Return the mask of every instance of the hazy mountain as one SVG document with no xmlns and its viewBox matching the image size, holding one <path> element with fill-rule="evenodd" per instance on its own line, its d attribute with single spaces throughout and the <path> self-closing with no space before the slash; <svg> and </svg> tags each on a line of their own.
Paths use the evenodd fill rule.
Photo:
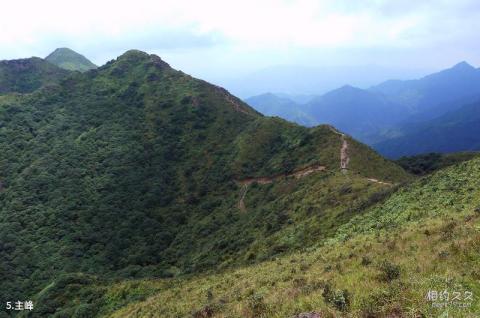
<svg viewBox="0 0 480 318">
<path fill-rule="evenodd" d="M 306 126 L 312 126 L 317 124 L 316 120 L 304 112 L 306 107 L 301 105 L 286 97 L 282 97 L 269 93 L 259 95 L 245 99 L 245 102 L 261 113 L 268 116 L 278 116 L 287 120 Z"/>
<path fill-rule="evenodd" d="M 422 112 L 426 112 L 439 113 L 438 105 L 450 105 L 454 107 L 459 104 L 454 102 L 462 99 L 480 95 L 480 70 L 476 69 L 465 62 L 461 62 L 449 69 L 433 74 L 429 75 L 417 80 L 402 81 L 396 80 L 391 80 L 370 88 L 371 91 L 383 94 L 390 100 L 405 106 L 413 113 Z M 451 110 L 447 107 L 441 109 L 442 113 Z"/>
<path fill-rule="evenodd" d="M 368 137 L 375 132 L 393 125 L 406 117 L 405 110 L 402 106 L 391 101 L 379 94 L 347 85 L 343 87 L 316 98 L 311 101 L 307 104 L 307 113 L 314 118 L 319 124 L 330 124 L 342 130 L 363 141 L 368 142 Z"/>
<path fill-rule="evenodd" d="M 445 114 L 435 119 L 423 122 L 412 124 L 403 129 L 401 136 L 389 139 L 374 145 L 374 148 L 386 156 L 392 158 L 431 152 L 436 152 L 443 153 L 465 151 L 476 151 L 480 150 L 480 136 L 479 132 L 480 124 L 480 102 L 478 101 L 472 104 L 461 107 L 454 111 Z"/>
<path fill-rule="evenodd" d="M 449 69 L 414 80 L 403 81 L 399 80 L 391 80 L 365 90 L 348 85 L 311 99 L 305 107 L 284 99 L 289 94 L 284 94 L 283 98 L 275 98 L 270 94 L 263 98 L 257 98 L 249 103 L 269 115 L 277 116 L 306 125 L 325 124 L 330 124 L 367 143 L 372 144 L 393 138 L 397 138 L 412 133 L 419 122 L 431 120 L 449 112 L 453 111 L 470 102 L 478 100 L 480 96 L 480 71 L 463 61 Z M 302 112 L 302 117 L 309 120 L 299 119 L 298 112 Z"/>
<path fill-rule="evenodd" d="M 64 69 L 72 71 L 77 71 L 84 72 L 98 67 L 82 55 L 68 48 L 58 48 L 46 57 L 45 60 Z"/>
<path fill-rule="evenodd" d="M 374 65 L 350 66 L 327 66 L 323 67 L 299 65 L 280 65 L 266 68 L 241 77 L 235 78 L 228 80 L 220 80 L 216 81 L 228 88 L 234 94 L 243 98 L 246 98 L 268 92 L 281 93 L 291 95 L 322 95 L 329 91 L 348 84 L 358 87 L 367 88 L 378 83 L 395 74 L 396 77 L 406 79 L 418 76 L 423 73 L 419 71 L 409 70 L 402 68 L 392 69 Z"/>
<path fill-rule="evenodd" d="M 43 86 L 57 83 L 66 76 L 68 72 L 56 66 L 51 64 L 40 58 L 32 57 L 33 58 L 4 61 L 0 61 L 0 94 L 15 92 L 20 93 L 30 93 Z"/>
<path fill-rule="evenodd" d="M 314 98 L 316 97 L 316 95 L 308 94 L 295 94 L 279 93 L 275 93 L 275 95 L 280 97 L 287 98 L 291 100 L 300 105 L 305 104 L 309 102 Z"/>
</svg>

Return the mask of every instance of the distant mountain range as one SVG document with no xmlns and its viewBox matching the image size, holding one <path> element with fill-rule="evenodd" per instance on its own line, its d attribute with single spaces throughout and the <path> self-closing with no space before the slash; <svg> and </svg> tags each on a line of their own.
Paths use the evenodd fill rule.
<svg viewBox="0 0 480 318">
<path fill-rule="evenodd" d="M 317 95 L 326 93 L 331 90 L 342 86 L 348 84 L 358 87 L 367 88 L 377 84 L 386 79 L 386 74 L 396 74 L 397 77 L 404 79 L 415 78 L 424 72 L 417 70 L 410 70 L 404 66 L 400 67 L 389 68 L 373 65 L 328 66 L 323 67 L 307 65 L 280 65 L 262 69 L 247 75 L 238 77 L 228 80 L 220 80 L 221 84 L 226 87 L 234 94 L 243 98 L 251 96 L 259 95 L 265 92 L 281 93 L 292 95 Z"/>
<path fill-rule="evenodd" d="M 248 104 L 263 114 L 269 116 L 278 116 L 300 124 L 306 126 L 314 126 L 317 122 L 314 117 L 307 114 L 305 109 L 291 99 L 287 97 L 278 96 L 278 95 L 270 93 L 260 95 L 251 97 L 245 100 Z"/>
<path fill-rule="evenodd" d="M 409 125 L 408 128 L 403 129 L 404 135 L 399 137 L 391 138 L 373 145 L 376 150 L 388 157 L 393 158 L 431 152 L 447 153 L 465 151 L 480 151 L 480 99 L 475 103 L 464 106 L 456 110 L 447 113 L 437 118 L 430 120 Z"/>
<path fill-rule="evenodd" d="M 269 96 L 268 115 L 276 115 L 305 125 L 330 124 L 360 140 L 371 145 L 384 155 L 394 157 L 432 151 L 446 152 L 450 149 L 462 151 L 480 149 L 477 143 L 469 138 L 448 148 L 448 137 L 440 146 L 435 138 L 448 134 L 460 136 L 470 133 L 468 118 L 462 114 L 468 110 L 469 114 L 474 111 L 475 102 L 480 99 L 480 71 L 464 61 L 448 69 L 413 81 L 390 80 L 367 89 L 345 86 L 314 98 L 305 104 L 301 104 L 282 98 L 282 103 L 274 104 L 274 98 Z M 261 112 L 267 104 L 262 102 L 259 96 L 245 100 Z M 421 145 L 408 139 L 421 132 L 425 140 Z M 451 116 L 457 118 L 454 127 L 446 124 Z M 452 112 L 459 112 L 455 116 Z"/>
</svg>

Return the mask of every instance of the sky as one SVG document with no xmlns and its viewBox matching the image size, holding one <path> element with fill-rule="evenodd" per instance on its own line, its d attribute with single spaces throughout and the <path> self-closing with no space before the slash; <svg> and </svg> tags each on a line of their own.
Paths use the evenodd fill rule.
<svg viewBox="0 0 480 318">
<path fill-rule="evenodd" d="M 476 0 L 428 0 L 416 1 L 394 0 L 244 0 L 240 1 L 216 0 L 189 1 L 181 0 L 89 1 L 46 0 L 40 1 L 17 1 L 3 1 L 0 12 L 0 60 L 34 56 L 43 57 L 58 47 L 69 47 L 83 54 L 99 65 L 133 48 L 157 54 L 175 68 L 198 77 L 227 85 L 241 85 L 255 74 L 281 67 L 300 66 L 319 70 L 351 67 L 359 69 L 375 68 L 381 77 L 387 78 L 417 76 L 448 67 L 464 60 L 475 66 L 480 65 L 478 33 L 480 26 L 480 3 Z M 295 93 L 310 93 L 300 89 Z"/>
</svg>

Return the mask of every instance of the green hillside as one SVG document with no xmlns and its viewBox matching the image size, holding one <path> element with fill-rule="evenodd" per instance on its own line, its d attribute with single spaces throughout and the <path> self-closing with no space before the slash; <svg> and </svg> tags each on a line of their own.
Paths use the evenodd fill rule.
<svg viewBox="0 0 480 318">
<path fill-rule="evenodd" d="M 479 294 L 480 230 L 480 159 L 475 159 L 443 170 L 402 187 L 383 202 L 367 208 L 362 214 L 350 219 L 327 241 L 318 240 L 314 246 L 305 250 L 257 264 L 208 274 L 169 279 L 127 280 L 111 284 L 96 276 L 78 275 L 62 276 L 36 296 L 39 303 L 49 303 L 41 308 L 45 314 L 52 308 L 63 308 L 62 315 L 81 317 L 82 313 L 110 317 L 297 317 L 301 313 L 315 313 L 322 317 L 447 317 L 476 317 L 480 310 Z M 436 302 L 427 298 L 429 292 L 445 293 L 449 293 L 449 306 L 445 308 L 434 307 L 431 303 L 443 303 L 438 298 Z M 455 293 L 460 299 L 455 302 L 466 306 L 452 305 Z M 470 292 L 473 300 L 468 300 Z"/>
<path fill-rule="evenodd" d="M 480 156 L 480 152 L 459 152 L 455 153 L 449 153 L 445 154 L 439 153 L 430 153 L 412 156 L 410 157 L 403 157 L 395 161 L 407 171 L 413 174 L 418 175 L 425 175 L 431 173 L 435 171 L 461 162 L 470 160 L 476 157 Z"/>
<path fill-rule="evenodd" d="M 0 61 L 0 94 L 13 93 L 30 93 L 41 87 L 51 85 L 57 83 L 66 76 L 68 75 L 68 72 L 37 57 L 31 57 L 33 58 L 4 61 Z"/>
<path fill-rule="evenodd" d="M 68 48 L 58 48 L 53 52 L 46 57 L 45 60 L 61 68 L 71 71 L 76 71 L 85 72 L 89 70 L 95 69 L 98 67 L 85 57 L 82 55 Z"/>
<path fill-rule="evenodd" d="M 223 89 L 174 70 L 158 57 L 137 51 L 129 51 L 117 59 L 87 73 L 72 73 L 58 83 L 26 95 L 5 95 L 0 97 L 0 184 L 0 271 L 4 277 L 0 291 L 0 299 L 28 297 L 48 293 L 62 275 L 74 275 L 73 281 L 92 275 L 106 281 L 135 278 L 163 278 L 199 274 L 215 269 L 227 270 L 272 259 L 278 256 L 311 247 L 333 236 L 337 229 L 370 206 L 385 199 L 402 183 L 412 178 L 398 166 L 382 158 L 372 150 L 326 125 L 309 129 L 275 118 L 264 117 Z M 43 317 L 55 314 L 54 298 L 38 303 L 46 307 Z M 341 160 L 348 166 L 340 170 Z M 69 293 L 68 288 L 62 292 L 64 297 Z"/>
</svg>

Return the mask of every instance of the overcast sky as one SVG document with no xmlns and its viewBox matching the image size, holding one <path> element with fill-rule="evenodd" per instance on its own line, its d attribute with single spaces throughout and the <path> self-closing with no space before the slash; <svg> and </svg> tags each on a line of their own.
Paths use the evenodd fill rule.
<svg viewBox="0 0 480 318">
<path fill-rule="evenodd" d="M 374 65 L 387 68 L 401 68 L 425 71 L 441 69 L 464 60 L 476 66 L 480 65 L 480 36 L 480 2 L 476 0 L 425 0 L 419 1 L 387 0 L 243 0 L 239 1 L 217 0 L 187 1 L 181 0 L 89 1 L 46 0 L 40 1 L 2 1 L 0 12 L 0 59 L 38 56 L 43 57 L 57 47 L 69 47 L 85 55 L 97 64 L 102 64 L 129 49 L 134 48 L 157 54 L 176 68 L 205 79 L 236 77 L 276 65 L 335 66 Z"/>
</svg>

